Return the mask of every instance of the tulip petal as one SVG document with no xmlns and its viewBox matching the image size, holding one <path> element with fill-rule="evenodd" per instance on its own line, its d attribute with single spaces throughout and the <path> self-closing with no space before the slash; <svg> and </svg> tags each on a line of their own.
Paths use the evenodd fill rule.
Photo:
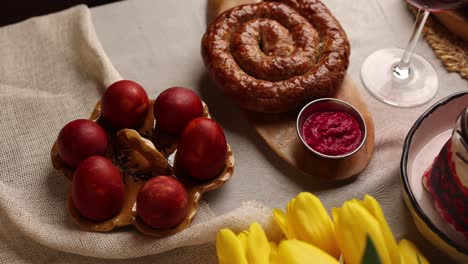
<svg viewBox="0 0 468 264">
<path fill-rule="evenodd" d="M 407 240 L 403 239 L 398 245 L 399 252 L 401 259 L 401 263 L 404 264 L 429 264 L 429 262 L 421 253 L 413 243 Z"/>
<path fill-rule="evenodd" d="M 398 246 L 389 226 L 386 220 L 382 209 L 380 205 L 377 200 L 373 197 L 369 195 L 365 195 L 363 201 L 359 201 L 360 204 L 366 208 L 369 212 L 378 222 L 383 235 L 392 263 L 396 264 L 400 263 L 400 257 L 398 253 Z"/>
<path fill-rule="evenodd" d="M 241 232 L 237 235 L 237 237 L 245 253 L 246 251 L 247 253 L 247 246 L 248 232 L 249 234 L 248 230 L 245 230 Z"/>
<path fill-rule="evenodd" d="M 380 259 L 383 264 L 391 264 L 391 262 L 386 244 L 378 222 L 360 203 L 354 200 L 345 202 L 341 208 L 333 208 L 332 212 L 335 225 L 336 236 L 338 245 L 346 264 L 360 264 L 366 247 L 367 235 L 371 238 L 378 252 Z"/>
<path fill-rule="evenodd" d="M 247 240 L 247 259 L 249 264 L 268 264 L 270 255 L 270 245 L 267 238 L 265 233 L 261 226 L 257 222 L 253 222 L 249 228 L 249 232 Z"/>
<path fill-rule="evenodd" d="M 231 230 L 227 229 L 222 229 L 217 233 L 216 245 L 218 260 L 219 264 L 248 264 L 246 257 L 245 252 L 241 243 L 235 234 Z"/>
<path fill-rule="evenodd" d="M 329 264 L 340 264 L 337 260 L 320 249 L 308 243 L 297 240 L 283 240 L 279 245 L 278 250 L 277 263 L 298 264 L 308 264 L 312 263 Z"/>
<path fill-rule="evenodd" d="M 276 243 L 274 242 L 270 242 L 270 249 L 269 264 L 279 264 L 279 262 L 277 260 L 278 251 L 278 247 Z"/>
<path fill-rule="evenodd" d="M 286 215 L 287 231 L 285 234 L 288 239 L 296 239 L 297 237 L 295 222 L 293 218 L 292 217 L 292 212 L 294 209 L 296 201 L 296 198 L 294 198 L 287 204 L 286 211 Z"/>
<path fill-rule="evenodd" d="M 311 244 L 325 251 L 336 258 L 338 258 L 340 253 L 336 242 L 334 226 L 325 208 L 318 197 L 310 193 L 302 192 L 296 198 L 294 203 L 291 207 L 292 210 L 288 210 L 288 219 L 293 219 L 294 228 L 297 239 Z M 292 224 L 292 221 L 287 224 Z"/>
<path fill-rule="evenodd" d="M 275 221 L 282 231 L 286 238 L 291 239 L 289 233 L 288 229 L 288 225 L 286 215 L 282 210 L 278 209 L 274 209 L 273 212 L 273 217 Z"/>
</svg>

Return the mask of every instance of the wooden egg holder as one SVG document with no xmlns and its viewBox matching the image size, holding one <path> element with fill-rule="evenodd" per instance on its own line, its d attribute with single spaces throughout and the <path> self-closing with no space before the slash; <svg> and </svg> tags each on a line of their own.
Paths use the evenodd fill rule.
<svg viewBox="0 0 468 264">
<path fill-rule="evenodd" d="M 75 223 L 86 231 L 107 232 L 119 227 L 132 225 L 142 233 L 148 235 L 156 237 L 165 237 L 179 232 L 189 226 L 193 220 L 198 209 L 198 205 L 203 193 L 221 187 L 233 174 L 235 161 L 229 144 L 225 168 L 217 177 L 209 181 L 196 181 L 185 175 L 176 172 L 177 177 L 183 184 L 187 190 L 188 194 L 189 207 L 188 212 L 184 219 L 176 227 L 165 229 L 154 229 L 145 224 L 136 214 L 136 201 L 138 192 L 147 180 L 154 176 L 161 175 L 173 175 L 176 171 L 175 166 L 170 164 L 177 148 L 177 137 L 162 132 L 156 127 L 153 112 L 154 100 L 150 100 L 148 110 L 142 125 L 135 130 L 131 129 L 123 129 L 116 131 L 110 130 L 100 118 L 100 103 L 99 101 L 89 119 L 96 122 L 106 130 L 109 144 L 105 156 L 110 159 L 121 171 L 124 178 L 124 203 L 119 213 L 111 219 L 101 222 L 93 222 L 83 217 L 74 206 L 71 194 L 71 183 L 67 197 L 67 206 L 69 214 Z M 72 181 L 74 170 L 66 165 L 58 155 L 56 143 L 54 143 L 51 150 L 51 159 L 54 168 L 62 173 L 68 180 Z M 211 118 L 206 104 L 203 103 L 205 117 Z"/>
</svg>

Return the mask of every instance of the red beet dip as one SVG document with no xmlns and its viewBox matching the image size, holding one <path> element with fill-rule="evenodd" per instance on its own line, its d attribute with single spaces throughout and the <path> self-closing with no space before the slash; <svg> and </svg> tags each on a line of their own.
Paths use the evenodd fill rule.
<svg viewBox="0 0 468 264">
<path fill-rule="evenodd" d="M 305 142 L 313 149 L 323 154 L 332 156 L 343 155 L 351 152 L 357 148 L 360 145 L 362 137 L 362 132 L 358 123 L 357 120 L 347 113 L 340 111 L 328 111 L 326 112 L 318 112 L 309 116 L 304 123 L 302 130 Z"/>
</svg>

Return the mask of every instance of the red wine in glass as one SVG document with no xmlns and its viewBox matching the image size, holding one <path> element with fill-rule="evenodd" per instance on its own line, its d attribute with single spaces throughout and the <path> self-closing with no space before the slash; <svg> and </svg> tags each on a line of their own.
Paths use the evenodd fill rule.
<svg viewBox="0 0 468 264">
<path fill-rule="evenodd" d="M 459 7 L 468 2 L 464 0 L 407 0 L 408 2 L 419 9 L 428 10 L 426 11 L 435 12 L 442 12 L 450 9 L 454 9 Z"/>
<path fill-rule="evenodd" d="M 428 17 L 431 12 L 439 12 L 460 7 L 467 3 L 468 0 L 406 0 L 412 5 L 419 9 L 415 24 L 408 44 L 406 49 L 394 48 L 388 48 L 376 50 L 365 59 L 361 67 L 361 78 L 366 89 L 375 97 L 381 101 L 393 106 L 404 107 L 413 107 L 427 103 L 435 96 L 439 86 L 439 79 L 436 71 L 432 64 L 422 56 L 414 53 L 418 38 Z"/>
</svg>

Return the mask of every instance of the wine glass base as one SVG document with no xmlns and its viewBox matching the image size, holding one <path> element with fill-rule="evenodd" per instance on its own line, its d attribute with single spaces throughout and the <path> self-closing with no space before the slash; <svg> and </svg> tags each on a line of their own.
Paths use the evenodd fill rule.
<svg viewBox="0 0 468 264">
<path fill-rule="evenodd" d="M 408 76 L 397 75 L 394 70 L 395 66 L 400 60 L 404 52 L 404 49 L 392 48 L 376 50 L 366 58 L 361 67 L 361 77 L 365 87 L 372 95 L 381 101 L 390 105 L 400 107 L 412 107 L 424 104 L 432 99 L 435 95 L 438 89 L 438 78 L 437 73 L 431 64 L 423 57 L 417 54 L 413 54 L 410 65 Z"/>
</svg>

